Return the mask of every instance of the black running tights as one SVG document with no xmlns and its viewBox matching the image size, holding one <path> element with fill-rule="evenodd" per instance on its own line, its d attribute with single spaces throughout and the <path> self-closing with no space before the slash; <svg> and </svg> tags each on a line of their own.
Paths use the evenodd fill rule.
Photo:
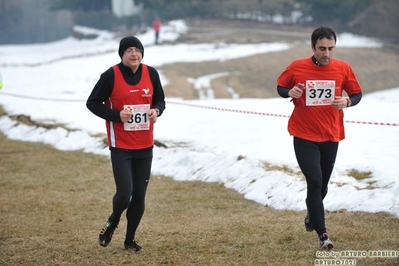
<svg viewBox="0 0 399 266">
<path fill-rule="evenodd" d="M 300 168 L 306 179 L 307 185 L 307 193 L 306 204 L 313 226 L 318 234 L 318 236 L 326 232 L 324 207 L 323 200 L 327 193 L 329 180 L 333 170 L 338 149 L 338 142 L 333 142 L 329 141 L 323 142 L 314 142 L 294 137 L 294 146 L 296 158 Z"/>
<path fill-rule="evenodd" d="M 126 242 L 134 240 L 135 234 L 145 210 L 145 197 L 148 184 L 150 178 L 152 159 L 152 149 L 142 152 L 118 149 L 111 149 L 111 159 L 115 182 L 116 188 L 116 192 L 113 198 L 113 212 L 110 218 L 118 224 L 123 211 L 127 209 L 126 215 L 127 219 Z"/>
</svg>

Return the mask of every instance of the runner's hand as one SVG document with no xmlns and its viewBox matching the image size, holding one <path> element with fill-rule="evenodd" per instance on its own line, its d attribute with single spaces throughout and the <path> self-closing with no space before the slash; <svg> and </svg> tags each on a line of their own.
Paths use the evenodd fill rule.
<svg viewBox="0 0 399 266">
<path fill-rule="evenodd" d="M 122 122 L 124 122 L 124 123 L 129 121 L 132 115 L 132 112 L 129 110 L 122 110 L 120 113 L 120 117 Z"/>
<path fill-rule="evenodd" d="M 333 103 L 331 103 L 334 108 L 340 110 L 338 109 L 343 109 L 347 107 L 348 103 L 348 102 L 345 97 L 337 96 L 336 96 L 334 100 L 331 102 Z"/>
<path fill-rule="evenodd" d="M 288 93 L 288 95 L 292 98 L 300 98 L 302 95 L 303 94 L 303 90 L 300 88 L 296 86 L 294 86 Z"/>
<path fill-rule="evenodd" d="M 158 115 L 157 116 L 157 111 L 154 109 L 150 109 L 149 114 L 150 121 L 151 120 L 154 122 L 152 123 L 156 123 Z"/>
</svg>

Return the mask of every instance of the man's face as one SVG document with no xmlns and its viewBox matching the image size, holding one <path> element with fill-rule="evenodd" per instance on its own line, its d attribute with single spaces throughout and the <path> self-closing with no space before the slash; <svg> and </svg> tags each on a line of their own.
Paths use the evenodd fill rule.
<svg viewBox="0 0 399 266">
<path fill-rule="evenodd" d="M 142 60 L 142 53 L 140 49 L 135 47 L 130 47 L 124 51 L 122 58 L 122 61 L 124 65 L 130 67 L 134 73 L 136 72 Z"/>
<path fill-rule="evenodd" d="M 315 47 L 311 46 L 314 53 L 314 56 L 320 65 L 323 66 L 328 65 L 333 56 L 333 52 L 335 47 L 335 42 L 333 38 L 332 40 L 325 38 L 324 38 L 317 41 Z"/>
</svg>

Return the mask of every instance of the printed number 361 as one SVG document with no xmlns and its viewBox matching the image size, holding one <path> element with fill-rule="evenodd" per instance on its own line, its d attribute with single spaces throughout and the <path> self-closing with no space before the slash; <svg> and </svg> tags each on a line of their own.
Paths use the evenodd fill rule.
<svg viewBox="0 0 399 266">
<path fill-rule="evenodd" d="M 137 114 L 133 114 L 128 122 L 128 123 L 132 124 L 131 123 L 141 124 L 139 123 L 147 123 L 148 119 L 148 114 L 146 113 L 135 113 Z"/>
</svg>

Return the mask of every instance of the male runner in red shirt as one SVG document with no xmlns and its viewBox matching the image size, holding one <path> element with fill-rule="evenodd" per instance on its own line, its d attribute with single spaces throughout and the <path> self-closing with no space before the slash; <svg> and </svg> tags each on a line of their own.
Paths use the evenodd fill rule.
<svg viewBox="0 0 399 266">
<path fill-rule="evenodd" d="M 343 109 L 358 104 L 362 97 L 362 90 L 353 70 L 348 63 L 332 58 L 337 38 L 335 32 L 329 27 L 319 27 L 311 34 L 311 48 L 313 52 L 313 56 L 293 61 L 281 74 L 277 80 L 277 90 L 280 96 L 284 98 L 291 97 L 295 105 L 294 109 L 288 123 L 288 131 L 294 138 L 294 148 L 297 161 L 300 168 L 306 179 L 307 185 L 307 194 L 306 203 L 308 212 L 305 221 L 305 229 L 310 232 L 316 229 L 320 242 L 320 248 L 329 249 L 333 248 L 333 244 L 328 235 L 325 224 L 325 217 L 323 200 L 327 193 L 329 180 L 333 169 L 338 149 L 338 142 L 344 138 Z M 343 91 L 349 96 L 344 98 Z"/>
</svg>

